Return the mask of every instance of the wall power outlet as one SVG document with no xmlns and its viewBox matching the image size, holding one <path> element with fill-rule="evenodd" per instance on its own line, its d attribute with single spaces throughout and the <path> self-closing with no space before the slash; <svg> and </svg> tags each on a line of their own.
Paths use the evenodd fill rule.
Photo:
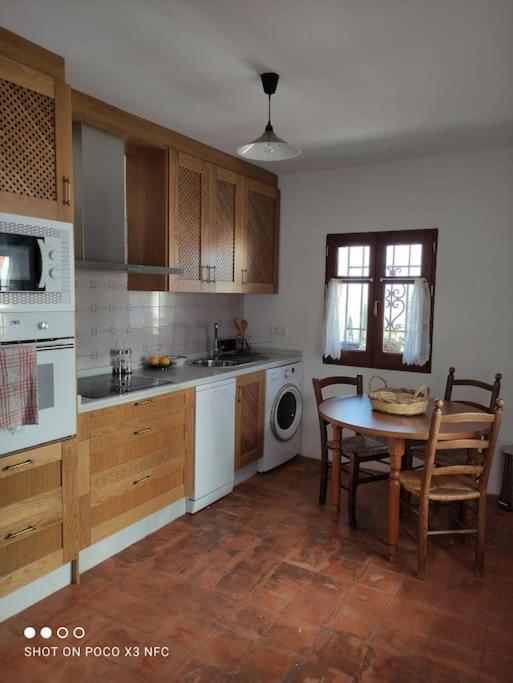
<svg viewBox="0 0 513 683">
<path fill-rule="evenodd" d="M 273 325 L 272 327 L 271 325 L 270 332 L 271 336 L 288 336 L 288 328 L 284 326 Z"/>
</svg>

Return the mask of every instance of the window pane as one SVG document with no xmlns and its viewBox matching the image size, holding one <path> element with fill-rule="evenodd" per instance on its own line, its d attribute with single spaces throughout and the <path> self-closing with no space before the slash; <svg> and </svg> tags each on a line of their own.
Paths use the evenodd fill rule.
<svg viewBox="0 0 513 683">
<path fill-rule="evenodd" d="M 386 277 L 417 277 L 421 275 L 422 257 L 422 244 L 405 244 L 393 245 L 387 245 L 386 252 L 386 262 L 385 273 Z"/>
<path fill-rule="evenodd" d="M 341 302 L 341 326 L 340 335 L 342 348 L 348 350 L 365 351 L 367 343 L 367 321 L 368 299 L 368 284 L 364 283 L 348 283 L 345 288 L 345 295 Z"/>
<path fill-rule="evenodd" d="M 369 277 L 369 270 L 370 246 L 351 246 L 349 247 L 338 247 L 337 277 Z"/>
<path fill-rule="evenodd" d="M 386 283 L 385 287 L 384 296 L 383 337 L 383 351 L 387 353 L 402 353 L 404 349 L 404 340 L 405 336 L 407 315 L 413 289 L 413 284 Z"/>
</svg>

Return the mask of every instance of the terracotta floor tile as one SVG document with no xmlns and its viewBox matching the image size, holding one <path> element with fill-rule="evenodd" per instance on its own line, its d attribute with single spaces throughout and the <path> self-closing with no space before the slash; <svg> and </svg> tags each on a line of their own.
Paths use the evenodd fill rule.
<svg viewBox="0 0 513 683">
<path fill-rule="evenodd" d="M 355 679 L 353 675 L 350 675 L 329 667 L 323 662 L 320 656 L 313 654 L 306 659 L 294 665 L 289 679 L 290 683 L 354 683 Z"/>
<path fill-rule="evenodd" d="M 106 582 L 108 584 L 85 601 L 86 605 L 97 612 L 108 617 L 115 618 L 133 602 L 137 600 L 136 596 L 119 589 L 116 585 Z"/>
<path fill-rule="evenodd" d="M 126 624 L 146 633 L 155 633 L 173 614 L 173 608 L 169 605 L 154 600 L 150 598 L 137 598 L 133 597 L 127 603 L 125 608 L 117 615 L 117 621 Z"/>
<path fill-rule="evenodd" d="M 437 628 L 433 626 L 437 616 L 437 611 L 435 607 L 407 600 L 400 597 L 395 597 L 392 601 L 384 616 L 384 620 L 390 625 L 405 624 L 410 629 L 416 633 L 426 636 L 430 635 L 432 631 L 436 632 Z M 444 622 L 440 622 L 437 627 L 442 630 Z"/>
<path fill-rule="evenodd" d="M 316 625 L 326 622 L 333 614 L 341 602 L 346 592 L 341 590 L 333 584 L 317 585 L 318 584 L 307 587 L 293 599 L 283 611 L 283 615 L 304 622 Z"/>
<path fill-rule="evenodd" d="M 270 628 L 266 632 L 264 638 L 265 642 L 274 647 L 278 647 L 293 653 L 302 654 L 312 646 L 319 632 L 319 627 L 282 616 L 279 616 Z"/>
<path fill-rule="evenodd" d="M 95 683 L 100 680 L 112 683 L 137 683 L 141 681 L 140 677 L 123 668 L 107 659 L 94 657 L 82 657 L 78 658 L 73 658 L 67 659 L 58 664 L 56 668 L 52 669 L 51 676 L 42 678 L 37 683 L 48 683 L 49 679 L 53 683 L 70 683 L 70 681 L 74 681 L 82 683 Z"/>
<path fill-rule="evenodd" d="M 427 648 L 425 651 L 425 657 L 431 662 L 431 670 L 441 676 L 445 672 L 448 676 L 452 674 L 453 680 L 478 680 L 482 657 L 482 649 L 470 649 L 462 647 L 450 641 L 431 637 Z"/>
<path fill-rule="evenodd" d="M 467 619 L 442 613 L 439 613 L 433 621 L 432 626 L 431 635 L 435 638 L 445 640 L 470 649 L 482 650 L 485 642 L 486 626 L 478 620 L 474 619 Z"/>
<path fill-rule="evenodd" d="M 324 631 L 319 638 L 314 647 L 315 654 L 319 656 L 322 662 L 328 667 L 348 676 L 356 676 L 362 671 L 366 648 L 362 639 L 347 634 L 335 633 Z"/>
<path fill-rule="evenodd" d="M 396 594 L 396 597 L 418 602 L 429 605 L 436 605 L 440 594 L 442 590 L 440 586 L 411 577 L 403 577 L 401 584 Z"/>
<path fill-rule="evenodd" d="M 358 582 L 360 585 L 364 586 L 385 592 L 388 594 L 394 595 L 401 584 L 401 576 L 396 573 L 369 566 L 366 569 L 360 578 Z"/>
<path fill-rule="evenodd" d="M 509 631 L 500 630 L 488 627 L 487 630 L 484 648 L 487 655 L 494 655 L 501 658 L 510 660 L 512 669 L 512 679 L 513 677 L 513 633 Z"/>
<path fill-rule="evenodd" d="M 372 640 L 373 645 L 382 650 L 387 650 L 392 653 L 411 656 L 424 652 L 428 644 L 428 637 L 417 633 L 409 629 L 408 623 L 392 624 L 383 620 L 378 626 Z"/>
<path fill-rule="evenodd" d="M 505 659 L 485 653 L 482 662 L 482 666 L 479 681 L 483 683 L 504 683 L 513 679 L 512 666 L 511 659 Z"/>
<path fill-rule="evenodd" d="M 383 616 L 393 599 L 393 596 L 383 592 L 375 590 L 359 583 L 347 593 L 344 601 L 344 605 L 360 611 L 379 616 Z"/>
<path fill-rule="evenodd" d="M 268 644 L 260 644 L 255 648 L 237 669 L 228 679 L 231 683 L 263 683 L 280 683 L 287 679 L 288 673 L 296 659 L 296 655 Z"/>
<path fill-rule="evenodd" d="M 36 680 L 28 675 L 26 676 L 12 668 L 6 664 L 0 661 L 0 683 L 29 683 Z"/>
<path fill-rule="evenodd" d="M 398 652 L 392 652 L 385 648 L 378 647 L 374 642 L 366 648 L 360 680 L 365 683 L 426 683 L 429 679 L 429 674 L 426 663 L 421 656 Z"/>
<path fill-rule="evenodd" d="M 370 612 L 363 611 L 358 607 L 343 604 L 334 616 L 328 623 L 328 628 L 336 631 L 366 639 L 370 639 L 373 635 L 382 617 Z"/>
</svg>

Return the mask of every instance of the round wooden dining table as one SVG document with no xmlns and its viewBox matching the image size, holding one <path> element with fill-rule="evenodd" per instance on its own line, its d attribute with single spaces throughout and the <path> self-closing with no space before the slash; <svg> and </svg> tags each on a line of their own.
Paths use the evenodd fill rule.
<svg viewBox="0 0 513 683">
<path fill-rule="evenodd" d="M 353 395 L 328 399 L 319 405 L 320 415 L 332 426 L 332 517 L 335 522 L 338 518 L 340 505 L 340 479 L 342 430 L 346 428 L 354 432 L 382 438 L 386 440 L 390 458 L 388 535 L 388 555 L 391 562 L 395 561 L 397 552 L 399 533 L 400 489 L 399 475 L 407 441 L 427 441 L 429 437 L 430 423 L 435 401 L 431 398 L 425 413 L 415 416 L 400 416 L 381 413 L 373 410 L 367 395 Z M 464 439 L 485 435 L 489 426 L 482 423 L 448 423 L 443 426 L 438 438 L 442 440 Z M 442 413 L 447 414 L 482 412 L 477 409 L 454 401 L 445 401 Z"/>
</svg>

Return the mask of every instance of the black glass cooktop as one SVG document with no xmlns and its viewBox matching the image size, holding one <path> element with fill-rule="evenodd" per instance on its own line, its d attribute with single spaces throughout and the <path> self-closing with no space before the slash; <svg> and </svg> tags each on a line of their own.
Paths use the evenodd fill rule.
<svg viewBox="0 0 513 683">
<path fill-rule="evenodd" d="M 91 376 L 78 379 L 78 392 L 81 396 L 89 398 L 102 398 L 146 389 L 172 383 L 170 380 L 159 378 L 150 378 L 140 375 L 134 374 L 121 377 L 108 374 Z"/>
</svg>

